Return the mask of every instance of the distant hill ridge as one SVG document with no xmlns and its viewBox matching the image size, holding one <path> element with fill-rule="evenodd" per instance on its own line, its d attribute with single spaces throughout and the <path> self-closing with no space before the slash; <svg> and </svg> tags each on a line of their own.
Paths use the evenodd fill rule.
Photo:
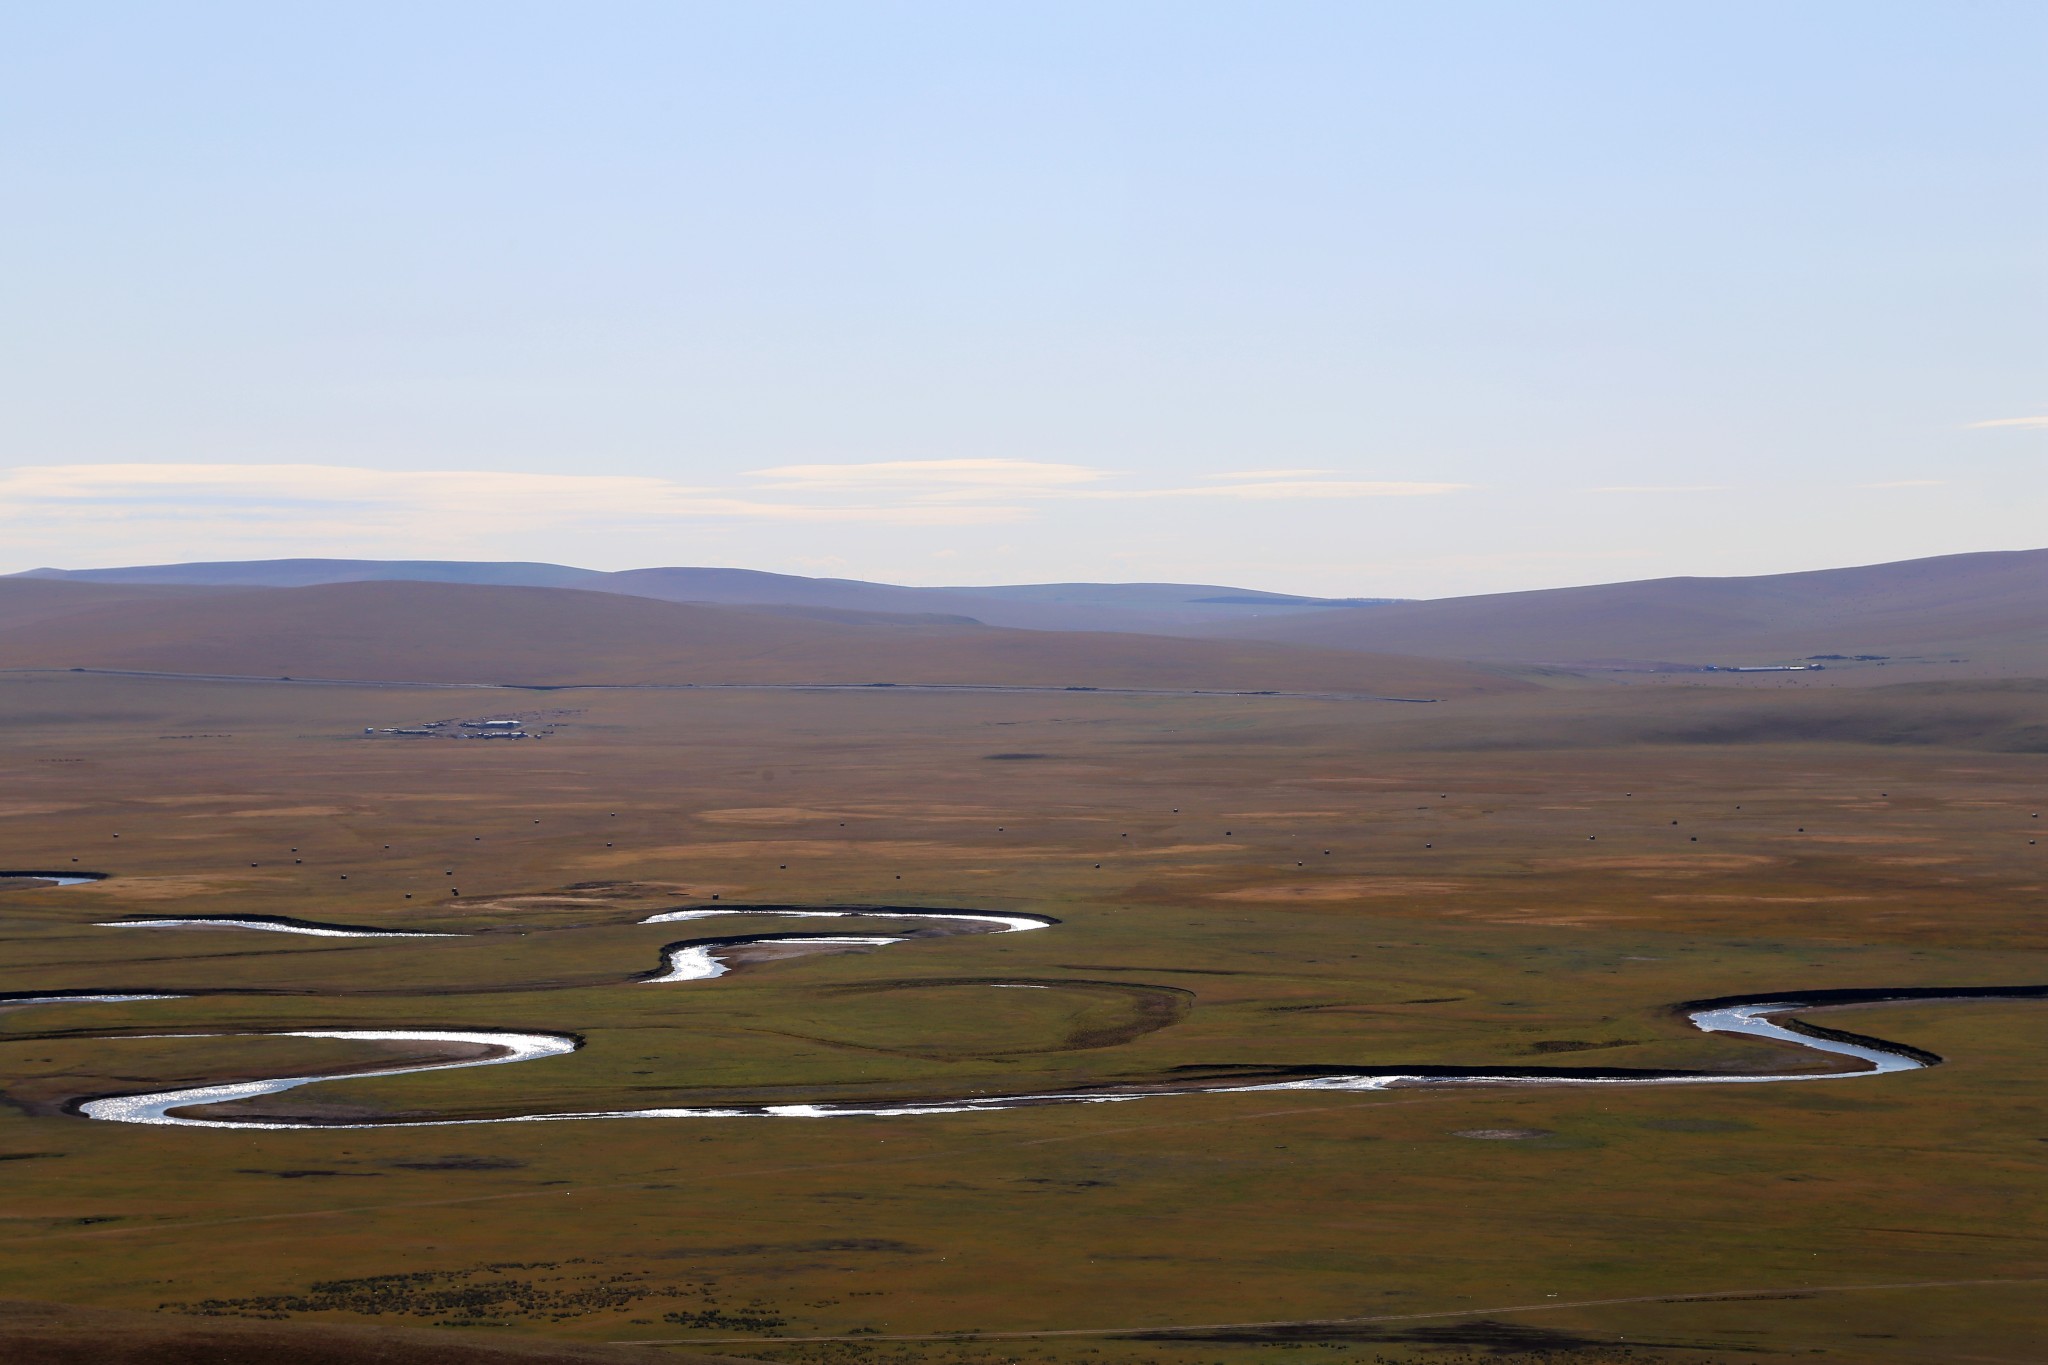
<svg viewBox="0 0 2048 1365">
<path fill-rule="evenodd" d="M 670 567 L 607 572 L 546 563 L 328 559 L 289 559 L 155 565 L 83 570 L 36 569 L 12 577 L 106 584 L 173 586 L 302 587 L 354 582 L 399 581 L 521 587 L 573 588 L 669 601 L 742 606 L 805 607 L 915 615 L 967 616 L 988 625 L 1029 629 L 1182 633 L 1261 611 L 1300 612 L 1376 606 L 1395 599 L 1328 599 L 1214 585 L 1155 583 L 1068 583 L 973 587 L 911 587 L 849 579 L 817 578 L 732 568 Z"/>
<path fill-rule="evenodd" d="M 136 595 L 291 590 L 380 582 L 500 590 L 544 590 L 719 606 L 820 623 L 995 627 L 1034 632 L 1099 632 L 1277 644 L 1331 651 L 1602 672 L 1655 668 L 1724 669 L 1815 663 L 1896 677 L 1900 669 L 1934 670 L 1936 676 L 2048 676 L 2048 549 L 1964 554 L 1809 572 L 1741 577 L 1686 577 L 1431 600 L 1325 599 L 1214 585 L 1150 583 L 925 588 L 724 568 L 652 568 L 609 573 L 550 564 L 305 559 L 67 571 L 46 568 L 0 580 L 0 630 L 68 614 L 75 607 Z"/>
</svg>

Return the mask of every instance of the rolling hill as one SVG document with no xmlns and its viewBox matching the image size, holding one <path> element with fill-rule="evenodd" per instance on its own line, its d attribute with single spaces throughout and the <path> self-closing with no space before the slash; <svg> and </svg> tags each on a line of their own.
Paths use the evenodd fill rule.
<svg viewBox="0 0 2048 1365">
<path fill-rule="evenodd" d="M 371 584 L 561 590 L 811 619 L 822 625 L 979 626 L 1048 633 L 1100 632 L 1270 643 L 1304 648 L 1593 671 L 1749 667 L 1820 660 L 1843 674 L 1944 676 L 2048 676 L 2048 550 L 1960 555 L 1783 575 L 1679 578 L 1419 601 L 1311 598 L 1208 585 L 1087 583 L 925 588 L 716 568 L 651 568 L 608 573 L 549 564 L 433 561 L 281 560 L 76 571 L 41 570 L 0 580 L 0 622 L 67 615 L 73 603 L 131 601 L 138 592 L 294 591 Z M 1028 650 L 987 635 L 976 648 L 1013 651 L 1013 668 Z M 1157 640 L 1141 652 L 1158 661 L 1175 655 Z M 1052 655 L 1070 659 L 1077 645 L 1040 643 Z"/>
<path fill-rule="evenodd" d="M 178 587 L 148 587 L 82 582 L 0 578 L 0 632 L 107 606 L 136 602 L 169 602 L 210 595 L 214 589 Z"/>
<path fill-rule="evenodd" d="M 584 590 L 406 582 L 359 582 L 296 588 L 127 588 L 119 600 L 78 600 L 69 613 L 29 612 L 15 625 L 0 625 L 0 669 L 92 668 L 208 675 L 531 685 L 898 683 L 1347 692 L 1432 697 L 1525 690 L 1530 684 L 1482 667 L 1261 642 L 1012 630 L 947 619 L 672 603 Z M 0 579 L 0 624 L 10 619 L 9 598 L 46 599 L 53 589 L 82 585 Z"/>
<path fill-rule="evenodd" d="M 1893 663 L 1960 659 L 1982 673 L 2048 675 L 2048 550 L 1958 555 L 1851 568 L 1754 577 L 1678 578 L 1390 604 L 1370 611 L 1312 612 L 1227 626 L 1233 637 L 1458 659 L 1569 667 L 1663 663 L 1725 667 L 1791 663 L 1827 656 L 1881 655 Z"/>
</svg>

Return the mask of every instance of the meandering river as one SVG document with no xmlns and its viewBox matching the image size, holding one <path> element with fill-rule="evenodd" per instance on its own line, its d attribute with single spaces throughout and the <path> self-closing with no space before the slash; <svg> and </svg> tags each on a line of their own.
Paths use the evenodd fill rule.
<svg viewBox="0 0 2048 1365">
<path fill-rule="evenodd" d="M 1455 1084 L 1616 1086 L 1731 1085 L 1848 1080 L 1922 1069 L 1941 1059 L 1907 1045 L 1832 1030 L 1793 1017 L 1816 1009 L 1899 1000 L 1935 1001 L 1995 998 L 2048 999 L 2048 985 L 1957 989 L 1829 990 L 1701 1001 L 1678 1007 L 1695 1029 L 1743 1035 L 1857 1063 L 1856 1069 L 1719 1073 L 1585 1068 L 1394 1067 L 1325 1071 L 1250 1082 L 1137 1082 L 1093 1088 L 906 1101 L 648 1108 L 467 1117 L 342 1121 L 193 1114 L 190 1110 L 276 1095 L 331 1079 L 392 1076 L 558 1058 L 577 1051 L 582 1042 L 571 1035 L 493 1030 L 329 1029 L 258 1033 L 178 1033 L 153 1037 L 275 1036 L 481 1049 L 482 1055 L 85 1099 L 73 1108 L 89 1119 L 136 1124 L 240 1130 L 449 1126 L 624 1119 L 916 1117 L 1063 1104 L 1103 1104 L 1184 1095 L 1276 1091 L 1377 1091 L 1394 1087 Z M 771 934 L 685 941 L 664 947 L 662 971 L 639 979 L 651 983 L 702 982 L 725 975 L 736 961 L 795 952 L 882 947 L 919 935 Z M 650 924 L 743 915 L 941 921 L 964 933 L 1024 932 L 1058 924 L 1046 917 L 975 911 L 898 910 L 886 907 L 731 906 L 668 911 L 641 921 Z M 107 927 L 229 928 L 342 937 L 461 937 L 331 925 L 273 917 L 203 918 L 115 921 Z M 0 996 L 0 1007 L 47 1006 L 179 999 L 178 993 L 80 992 Z M 987 987 L 1046 986 L 1043 982 L 984 981 Z"/>
</svg>

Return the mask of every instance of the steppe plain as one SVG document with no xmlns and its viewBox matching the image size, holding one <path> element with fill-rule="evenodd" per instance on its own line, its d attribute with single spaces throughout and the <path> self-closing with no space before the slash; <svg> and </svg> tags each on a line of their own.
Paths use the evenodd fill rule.
<svg viewBox="0 0 2048 1365">
<path fill-rule="evenodd" d="M 0 1011 L 0 1283 L 19 1306 L 0 1318 L 23 1359 L 89 1361 L 83 1342 L 152 1341 L 165 1361 L 214 1332 L 294 1360 L 508 1359 L 722 1356 L 797 1362 L 1257 1362 L 1321 1354 L 1363 1360 L 2028 1361 L 2048 1351 L 2048 1002 L 1896 1004 L 1835 1012 L 1829 1022 L 1934 1051 L 1945 1065 L 1879 1079 L 1696 1088 L 1430 1087 L 1367 1093 L 1212 1094 L 913 1118 L 701 1119 L 241 1132 L 92 1123 L 64 1111 L 78 1097 L 389 1059 L 396 1051 L 325 1040 L 151 1036 L 352 1026 L 514 1028 L 579 1034 L 581 1052 L 525 1065 L 329 1082 L 262 1103 L 264 1112 L 344 1119 L 1015 1092 L 1149 1078 L 1177 1068 L 1414 1064 L 1826 1069 L 1808 1054 L 1687 1028 L 1674 1002 L 1779 989 L 2048 983 L 2048 684 L 2008 678 L 1825 689 L 1821 682 L 1504 684 L 1424 704 L 1260 696 L 360 687 L 113 677 L 26 669 L 0 677 L 0 819 L 10 866 L 109 872 L 97 885 L 0 889 L 0 991 L 226 991 L 174 1000 Z M 753 965 L 711 982 L 641 983 L 678 927 L 637 920 L 718 903 L 979 908 L 1056 916 L 1050 932 L 934 939 Z M 264 914 L 472 935 L 391 941 L 96 928 L 110 918 Z M 452 716 L 524 718 L 547 737 L 499 744 L 363 733 Z"/>
</svg>

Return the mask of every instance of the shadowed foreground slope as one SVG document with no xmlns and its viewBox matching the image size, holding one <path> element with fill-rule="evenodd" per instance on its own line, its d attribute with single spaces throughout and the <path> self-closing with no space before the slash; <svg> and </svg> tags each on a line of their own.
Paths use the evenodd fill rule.
<svg viewBox="0 0 2048 1365">
<path fill-rule="evenodd" d="M 286 1323 L 154 1314 L 0 1299 L 0 1358 L 12 1365 L 277 1365 L 540 1365 L 581 1365 L 585 1362 L 663 1362 L 667 1365 L 709 1365 L 732 1358 L 651 1348 L 582 1345 L 511 1338 L 483 1341 L 446 1332 L 325 1323 Z"/>
</svg>

